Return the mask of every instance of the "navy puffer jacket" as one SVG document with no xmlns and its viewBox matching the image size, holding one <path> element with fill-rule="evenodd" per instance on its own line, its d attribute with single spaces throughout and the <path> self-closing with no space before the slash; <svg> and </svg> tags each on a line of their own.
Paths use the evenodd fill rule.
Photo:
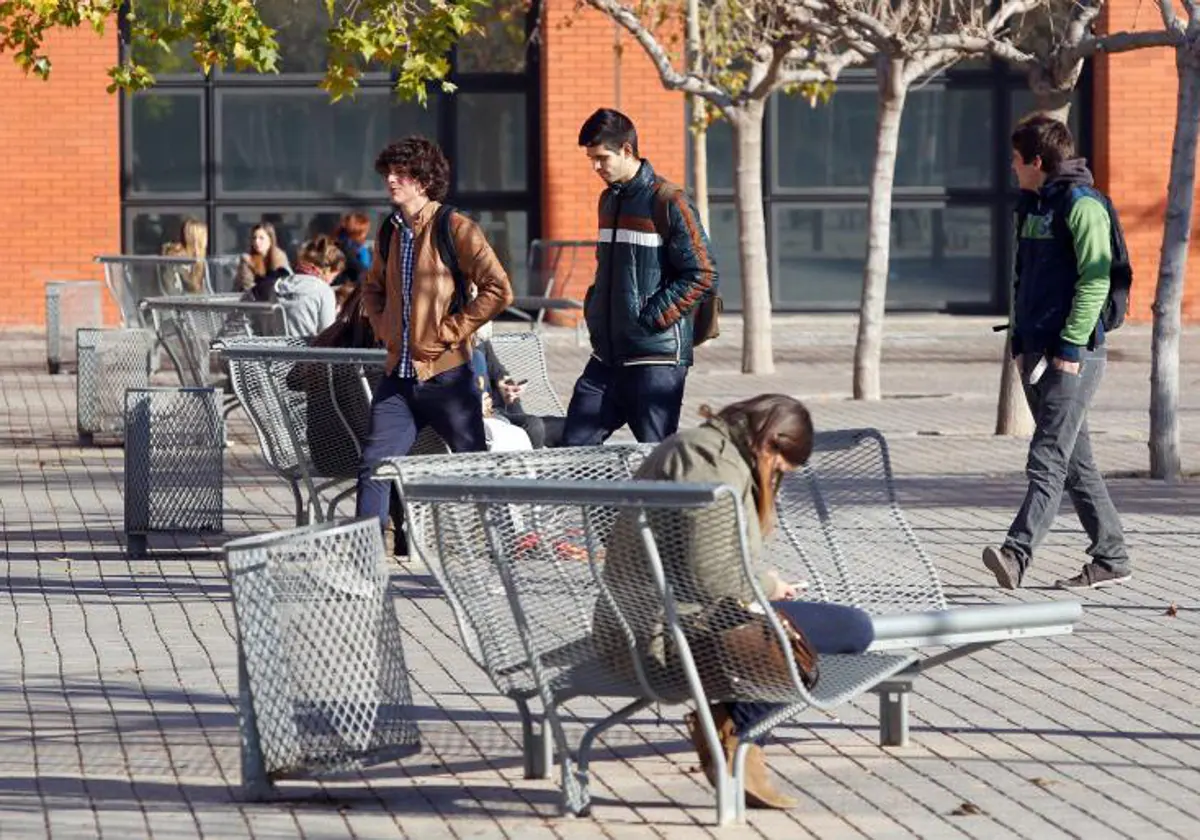
<svg viewBox="0 0 1200 840">
<path fill-rule="evenodd" d="M 660 363 L 686 366 L 692 363 L 694 308 L 706 297 L 717 292 L 718 274 L 707 237 L 695 210 L 684 192 L 673 187 L 663 191 L 667 199 L 664 236 L 657 230 L 654 217 L 656 185 L 662 183 L 648 161 L 643 161 L 637 174 L 629 182 L 609 186 L 600 197 L 596 277 L 585 298 L 585 315 L 595 357 L 609 365 Z"/>
</svg>

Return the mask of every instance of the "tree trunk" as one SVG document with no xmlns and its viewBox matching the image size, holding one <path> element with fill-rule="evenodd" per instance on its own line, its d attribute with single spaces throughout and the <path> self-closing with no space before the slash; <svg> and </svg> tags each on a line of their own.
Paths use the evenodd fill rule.
<svg viewBox="0 0 1200 840">
<path fill-rule="evenodd" d="M 705 99 L 694 94 L 687 97 L 687 110 L 690 129 L 692 175 L 691 179 L 697 212 L 706 231 L 709 231 L 709 218 L 707 168 L 707 124 Z M 687 0 L 687 47 L 689 71 L 698 76 L 703 72 L 702 42 L 700 33 L 699 0 Z"/>
<path fill-rule="evenodd" d="M 890 248 L 892 195 L 899 134 L 908 85 L 904 77 L 904 60 L 883 56 L 877 63 L 879 101 L 874 163 L 868 206 L 868 241 L 854 363 L 853 390 L 855 399 L 878 400 L 881 396 L 880 371 Z"/>
<path fill-rule="evenodd" d="M 700 220 L 706 231 L 710 233 L 707 168 L 707 130 L 704 123 L 705 115 L 705 104 L 703 98 L 696 96 L 690 96 L 690 114 L 692 122 L 690 133 L 692 177 L 693 195 Z"/>
<path fill-rule="evenodd" d="M 1002 374 L 998 402 L 995 435 L 1025 437 L 1033 434 L 1034 422 L 1024 395 L 1019 363 L 1011 357 L 1011 338 L 1006 338 L 1002 363 Z M 1044 76 L 1036 73 L 1030 76 L 1030 85 L 1034 92 L 1039 110 L 1065 123 L 1070 119 L 1071 99 L 1078 73 L 1074 74 L 1065 88 L 1048 84 Z M 1009 310 L 1011 318 L 1011 301 Z"/>
<path fill-rule="evenodd" d="M 738 219 L 739 263 L 741 269 L 744 329 L 742 363 L 742 373 L 766 374 L 774 372 L 772 340 L 772 309 L 767 259 L 762 181 L 762 141 L 765 106 L 764 101 L 751 101 L 735 109 L 731 119 L 735 143 L 735 196 Z"/>
<path fill-rule="evenodd" d="M 1149 452 L 1151 476 L 1175 482 L 1181 477 L 1180 434 L 1178 413 L 1179 361 L 1182 297 L 1190 237 L 1195 181 L 1198 132 L 1200 128 L 1200 63 L 1183 48 L 1176 48 L 1178 80 L 1177 108 L 1168 189 L 1167 206 L 1153 314 Z"/>
</svg>

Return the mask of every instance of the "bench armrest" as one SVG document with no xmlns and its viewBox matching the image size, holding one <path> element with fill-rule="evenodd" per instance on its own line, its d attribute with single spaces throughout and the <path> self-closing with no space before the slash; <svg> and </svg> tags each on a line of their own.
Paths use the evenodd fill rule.
<svg viewBox="0 0 1200 840">
<path fill-rule="evenodd" d="M 969 644 L 985 644 L 1013 639 L 1070 633 L 1083 613 L 1082 603 L 1074 601 L 1029 604 L 968 606 L 921 613 L 877 616 L 872 617 L 876 638 L 870 649 L 874 651 L 935 646 L 957 646 Z"/>
</svg>

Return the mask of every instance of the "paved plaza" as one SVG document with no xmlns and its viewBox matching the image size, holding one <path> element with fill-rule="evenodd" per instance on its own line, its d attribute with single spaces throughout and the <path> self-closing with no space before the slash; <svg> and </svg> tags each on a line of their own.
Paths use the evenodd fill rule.
<svg viewBox="0 0 1200 840">
<path fill-rule="evenodd" d="M 292 494 L 265 466 L 245 416 L 233 414 L 226 464 L 225 534 L 207 539 L 152 534 L 147 558 L 132 561 L 124 555 L 121 448 L 78 446 L 73 375 L 47 375 L 43 337 L 35 332 L 0 332 L 0 838 L 491 838 L 810 837 L 1143 838 L 1200 836 L 1200 587 L 1200 480 L 1171 486 L 1145 479 L 1150 329 L 1132 325 L 1113 335 L 1109 372 L 1090 420 L 1097 453 L 1123 517 L 1136 568 L 1130 585 L 1082 595 L 1086 614 L 1073 636 L 1008 643 L 940 668 L 919 680 L 912 698 L 911 746 L 880 749 L 873 695 L 842 708 L 837 716 L 809 713 L 781 729 L 766 753 L 779 783 L 803 803 L 793 812 L 751 812 L 746 826 L 715 829 L 711 794 L 681 727 L 679 706 L 648 711 L 604 737 L 593 767 L 593 814 L 576 820 L 559 815 L 557 782 L 523 779 L 518 717 L 461 648 L 449 609 L 423 568 L 397 563 L 393 579 L 425 748 L 420 755 L 354 775 L 283 785 L 284 801 L 256 805 L 239 801 L 235 626 L 219 549 L 224 540 L 290 525 Z M 698 406 L 771 390 L 806 400 L 820 429 L 877 426 L 889 437 L 903 508 L 940 569 L 950 599 L 960 604 L 1076 598 L 1051 588 L 1054 579 L 1077 572 L 1087 541 L 1067 507 L 1019 593 L 1000 592 L 978 561 L 982 546 L 999 542 L 1021 497 L 1025 440 L 993 437 L 1001 344 L 988 319 L 898 315 L 887 322 L 882 402 L 849 400 L 854 320 L 844 316 L 777 318 L 777 374 L 753 377 L 739 375 L 740 333 L 732 318 L 718 344 L 698 349 L 683 422 L 696 423 Z M 1186 466 L 1200 470 L 1200 330 L 1185 335 L 1182 416 Z M 564 400 L 587 355 L 567 329 L 549 331 L 551 376 Z M 605 708 L 586 702 L 570 706 L 577 719 L 599 719 Z"/>
</svg>

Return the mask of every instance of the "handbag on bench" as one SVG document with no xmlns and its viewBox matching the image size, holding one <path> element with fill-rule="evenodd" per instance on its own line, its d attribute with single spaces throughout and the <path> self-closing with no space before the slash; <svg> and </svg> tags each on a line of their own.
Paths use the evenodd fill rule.
<svg viewBox="0 0 1200 840">
<path fill-rule="evenodd" d="M 753 611 L 737 599 L 729 597 L 716 601 L 688 622 L 685 630 L 701 680 L 707 693 L 717 698 L 732 698 L 746 695 L 745 681 L 762 690 L 784 693 L 794 690 L 786 655 L 772 626 L 761 613 Z M 813 689 L 819 678 L 818 654 L 806 636 L 783 611 L 775 610 L 776 615 L 784 632 L 802 682 L 807 689 Z M 745 680 L 736 676 L 748 665 L 752 679 Z"/>
</svg>

